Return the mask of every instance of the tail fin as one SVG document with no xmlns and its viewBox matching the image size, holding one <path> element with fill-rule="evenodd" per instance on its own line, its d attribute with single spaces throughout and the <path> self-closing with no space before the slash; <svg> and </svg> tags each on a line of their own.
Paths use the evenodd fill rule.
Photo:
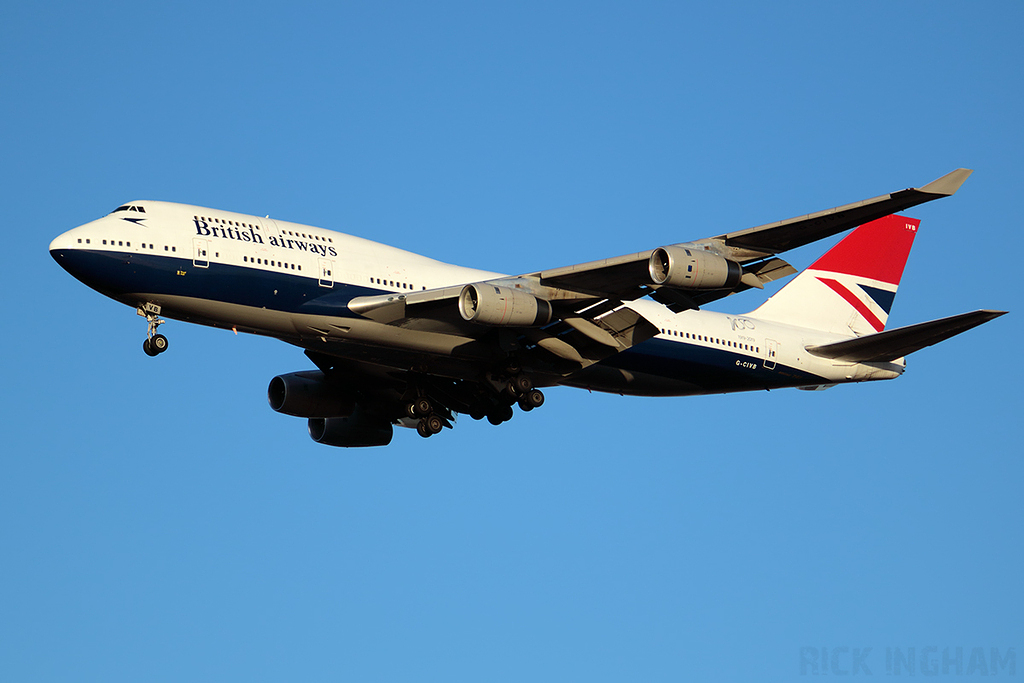
<svg viewBox="0 0 1024 683">
<path fill-rule="evenodd" d="M 884 329 L 920 220 L 890 215 L 860 226 L 749 315 L 759 318 L 834 333 L 852 333 L 857 336 L 878 332 Z"/>
</svg>

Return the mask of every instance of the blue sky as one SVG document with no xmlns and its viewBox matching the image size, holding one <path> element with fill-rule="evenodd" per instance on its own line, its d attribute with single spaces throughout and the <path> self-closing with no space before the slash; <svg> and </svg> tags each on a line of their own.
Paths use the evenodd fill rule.
<svg viewBox="0 0 1024 683">
<path fill-rule="evenodd" d="M 874 676 L 886 674 L 886 648 L 1024 648 L 1019 358 L 1021 288 L 1014 261 L 1021 250 L 1023 8 L 1017 3 L 771 3 L 767 4 L 597 3 L 202 3 L 7 4 L 0 10 L 1 176 L 5 202 L 0 482 L 0 678 L 14 681 L 800 680 L 801 647 L 850 648 L 873 649 L 864 661 Z M 683 399 L 636 399 L 551 389 L 545 407 L 497 428 L 468 420 L 430 441 L 403 431 L 387 449 L 347 451 L 315 445 L 301 420 L 274 414 L 264 399 L 270 377 L 309 366 L 301 352 L 279 342 L 169 322 L 170 352 L 154 360 L 141 353 L 145 324 L 133 311 L 79 285 L 49 258 L 52 237 L 135 198 L 186 202 L 329 227 L 469 266 L 514 273 L 580 262 L 758 225 L 921 184 L 963 165 L 977 170 L 957 195 L 910 211 L 923 222 L 888 325 L 895 327 L 980 308 L 1011 309 L 1011 315 L 911 357 L 900 380 L 814 392 L 789 391 Z M 751 292 L 717 305 L 717 310 L 750 311 L 764 298 Z M 825 250 L 821 243 L 789 254 L 801 268 Z"/>
</svg>

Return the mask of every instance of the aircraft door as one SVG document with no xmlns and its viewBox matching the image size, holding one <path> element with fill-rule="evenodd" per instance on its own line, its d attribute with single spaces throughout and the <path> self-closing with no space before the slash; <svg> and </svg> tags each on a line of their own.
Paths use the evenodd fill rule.
<svg viewBox="0 0 1024 683">
<path fill-rule="evenodd" d="M 193 254 L 193 265 L 197 267 L 206 268 L 209 266 L 208 251 L 208 240 L 196 238 L 193 238 L 193 245 L 194 249 Z"/>
<path fill-rule="evenodd" d="M 325 258 L 319 258 L 319 286 L 331 288 L 334 282 L 333 275 L 333 261 Z"/>
<path fill-rule="evenodd" d="M 763 363 L 765 368 L 771 370 L 775 369 L 778 354 L 779 344 L 776 340 L 766 339 L 765 342 L 765 354 Z"/>
</svg>

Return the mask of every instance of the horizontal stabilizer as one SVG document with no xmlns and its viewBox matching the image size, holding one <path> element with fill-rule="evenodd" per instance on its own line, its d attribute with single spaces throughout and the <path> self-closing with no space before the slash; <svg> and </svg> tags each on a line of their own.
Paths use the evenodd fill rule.
<svg viewBox="0 0 1024 683">
<path fill-rule="evenodd" d="M 917 324 L 830 344 L 807 347 L 807 351 L 817 356 L 847 362 L 883 362 L 895 360 L 928 346 L 933 345 L 1005 314 L 1007 311 L 979 310 L 973 312 Z"/>
</svg>

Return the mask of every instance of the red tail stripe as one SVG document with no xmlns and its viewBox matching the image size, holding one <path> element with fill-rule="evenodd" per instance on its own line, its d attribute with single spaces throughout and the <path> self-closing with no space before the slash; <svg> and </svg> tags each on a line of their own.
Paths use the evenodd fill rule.
<svg viewBox="0 0 1024 683">
<path fill-rule="evenodd" d="M 871 279 L 895 285 L 899 285 L 920 220 L 894 215 L 890 215 L 860 226 L 814 263 L 812 269 L 842 273 Z"/>
<path fill-rule="evenodd" d="M 832 279 L 818 277 L 818 279 L 829 287 L 838 294 L 861 314 L 876 331 L 881 331 L 884 327 L 884 323 L 875 315 L 868 308 L 857 296 L 846 287 L 837 281 Z"/>
</svg>

